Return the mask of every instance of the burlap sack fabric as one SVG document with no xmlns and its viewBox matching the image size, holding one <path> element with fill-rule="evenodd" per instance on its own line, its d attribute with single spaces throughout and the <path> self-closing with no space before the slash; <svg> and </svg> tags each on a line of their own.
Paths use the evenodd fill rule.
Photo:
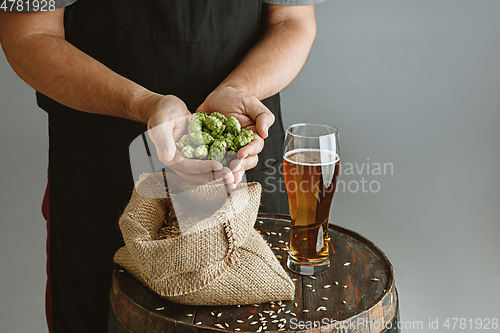
<svg viewBox="0 0 500 333">
<path fill-rule="evenodd" d="M 259 183 L 242 184 L 228 195 L 228 189 L 223 185 L 207 185 L 197 186 L 189 185 L 173 174 L 156 173 L 145 177 L 137 183 L 131 199 L 119 222 L 126 246 L 116 252 L 114 260 L 158 294 L 174 302 L 193 305 L 225 305 L 246 304 L 293 299 L 295 289 L 293 283 L 261 236 L 254 228 L 262 189 Z M 178 216 L 172 221 L 172 209 Z M 167 195 L 165 183 L 169 186 Z"/>
</svg>

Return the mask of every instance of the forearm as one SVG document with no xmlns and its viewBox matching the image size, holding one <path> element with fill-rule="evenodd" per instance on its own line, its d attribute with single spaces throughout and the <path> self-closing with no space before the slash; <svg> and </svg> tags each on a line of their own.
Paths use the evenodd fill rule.
<svg viewBox="0 0 500 333">
<path fill-rule="evenodd" d="M 117 74 L 99 62 L 82 52 L 55 33 L 45 32 L 36 32 L 26 33 L 18 32 L 9 34 L 4 31 L 1 41 L 7 59 L 18 76 L 36 90 L 64 105 L 85 112 L 109 115 L 147 123 L 148 115 L 148 101 L 160 97 L 137 84 Z M 9 25 L 3 25 L 3 29 L 9 29 Z"/>
<path fill-rule="evenodd" d="M 316 34 L 316 27 L 313 8 L 311 13 L 305 18 L 287 20 L 278 18 L 270 24 L 261 39 L 250 51 L 235 69 L 223 82 L 219 87 L 229 86 L 250 94 L 261 100 L 273 95 L 285 88 L 298 74 L 302 68 L 307 58 Z"/>
</svg>

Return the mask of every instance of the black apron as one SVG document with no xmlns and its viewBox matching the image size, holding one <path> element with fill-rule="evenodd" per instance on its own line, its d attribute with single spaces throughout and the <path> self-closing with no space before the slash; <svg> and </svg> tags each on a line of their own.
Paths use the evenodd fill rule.
<svg viewBox="0 0 500 333">
<path fill-rule="evenodd" d="M 71 333 L 106 332 L 106 320 L 114 252 L 123 245 L 117 222 L 130 197 L 134 185 L 129 160 L 129 144 L 147 129 L 144 124 L 114 117 L 80 112 L 63 106 L 41 94 L 37 94 L 38 105 L 49 113 L 50 217 L 50 237 L 49 252 L 52 325 L 55 333 Z M 193 113 L 206 97 L 235 67 L 261 36 L 261 0 L 117 0 L 113 1 L 93 0 L 80 0 L 66 8 L 65 17 L 66 39 L 75 46 L 118 73 L 157 93 L 176 95 L 184 101 Z M 279 96 L 275 95 L 262 102 L 277 116 L 263 151 L 259 156 L 259 166 L 246 173 L 249 181 L 260 181 L 266 190 L 262 199 L 261 211 L 267 212 L 288 213 L 288 203 L 285 193 L 278 188 L 282 179 L 280 170 L 284 133 L 280 110 Z"/>
</svg>

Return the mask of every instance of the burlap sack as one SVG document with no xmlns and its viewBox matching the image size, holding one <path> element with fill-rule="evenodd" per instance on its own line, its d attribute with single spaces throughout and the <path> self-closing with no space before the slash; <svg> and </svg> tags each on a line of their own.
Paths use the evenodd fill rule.
<svg viewBox="0 0 500 333">
<path fill-rule="evenodd" d="M 191 186 L 172 174 L 156 173 L 146 177 L 137 183 L 131 199 L 119 222 L 126 246 L 117 251 L 114 260 L 158 294 L 174 302 L 193 305 L 225 305 L 246 304 L 293 299 L 295 289 L 293 283 L 261 236 L 254 228 L 262 189 L 259 183 L 242 184 L 229 194 L 224 185 Z M 165 182 L 169 189 L 166 196 Z M 178 217 L 173 217 L 173 208 Z"/>
</svg>

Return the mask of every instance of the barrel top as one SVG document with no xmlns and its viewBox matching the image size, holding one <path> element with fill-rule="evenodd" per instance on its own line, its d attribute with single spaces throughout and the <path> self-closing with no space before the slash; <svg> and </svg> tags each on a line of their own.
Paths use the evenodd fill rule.
<svg viewBox="0 0 500 333">
<path fill-rule="evenodd" d="M 336 225 L 329 225 L 330 245 L 330 267 L 325 273 L 315 276 L 301 276 L 286 269 L 287 247 L 290 235 L 290 217 L 285 215 L 269 214 L 260 214 L 254 226 L 270 244 L 273 251 L 296 284 L 296 293 L 293 301 L 234 306 L 191 306 L 173 303 L 161 297 L 139 282 L 128 273 L 119 267 L 115 269 L 110 297 L 112 307 L 118 320 L 133 333 L 234 331 L 249 332 L 263 331 L 268 332 L 294 332 L 299 330 L 300 321 L 304 324 L 299 331 L 310 332 L 336 332 L 339 327 L 347 327 L 349 322 L 356 321 L 357 325 L 349 327 L 342 332 L 381 332 L 385 329 L 383 323 L 393 320 L 397 311 L 397 295 L 395 287 L 393 268 L 385 254 L 373 243 L 357 233 Z M 321 323 L 321 328 L 312 326 L 315 322 Z"/>
</svg>

